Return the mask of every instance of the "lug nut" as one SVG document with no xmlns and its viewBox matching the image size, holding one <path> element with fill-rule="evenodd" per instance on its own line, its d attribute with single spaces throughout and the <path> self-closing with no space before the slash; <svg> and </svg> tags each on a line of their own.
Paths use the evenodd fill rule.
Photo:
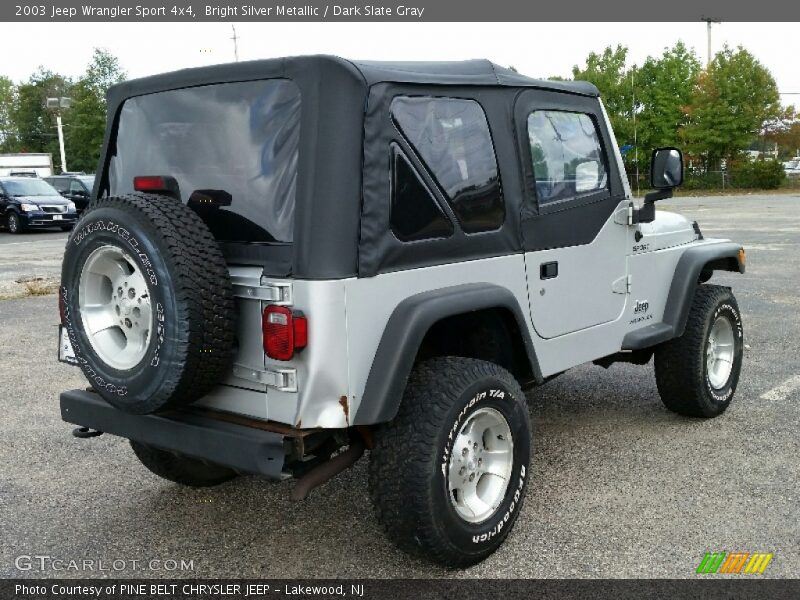
<svg viewBox="0 0 800 600">
<path fill-rule="evenodd" d="M 131 300 L 132 299 L 134 298 L 136 294 L 135 289 L 131 287 L 131 288 L 128 289 L 128 296 Z"/>
<path fill-rule="evenodd" d="M 462 456 L 466 456 L 468 452 L 468 449 L 466 448 L 465 447 L 462 451 Z"/>
<path fill-rule="evenodd" d="M 474 480 L 475 476 L 475 475 L 473 472 L 469 477 L 469 481 L 472 482 Z"/>
</svg>

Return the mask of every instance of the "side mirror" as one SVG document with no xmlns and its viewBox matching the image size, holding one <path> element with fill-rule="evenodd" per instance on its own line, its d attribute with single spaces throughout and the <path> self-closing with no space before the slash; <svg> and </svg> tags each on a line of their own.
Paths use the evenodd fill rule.
<svg viewBox="0 0 800 600">
<path fill-rule="evenodd" d="M 661 190 L 672 189 L 683 184 L 683 160 L 681 151 L 676 148 L 660 148 L 653 151 L 651 162 L 651 187 Z"/>
<path fill-rule="evenodd" d="M 651 223 L 655 218 L 655 201 L 672 197 L 674 188 L 683 183 L 683 158 L 680 149 L 668 147 L 654 150 L 651 159 L 650 180 L 651 186 L 657 190 L 646 194 L 643 205 L 635 212 L 633 223 Z"/>
</svg>

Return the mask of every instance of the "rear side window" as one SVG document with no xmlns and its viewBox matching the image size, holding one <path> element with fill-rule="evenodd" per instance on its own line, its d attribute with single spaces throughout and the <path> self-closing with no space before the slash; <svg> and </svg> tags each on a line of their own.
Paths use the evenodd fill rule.
<svg viewBox="0 0 800 600">
<path fill-rule="evenodd" d="M 161 92 L 127 99 L 122 107 L 116 139 L 116 152 L 111 161 L 109 171 L 110 193 L 116 195 L 133 192 L 133 177 L 145 175 L 169 175 L 178 181 L 181 199 L 199 213 L 218 240 L 250 242 L 292 242 L 300 124 L 300 91 L 292 81 L 284 79 L 267 80 L 218 84 Z"/>
<path fill-rule="evenodd" d="M 497 229 L 502 225 L 505 215 L 500 179 L 489 127 L 482 107 L 475 100 L 423 97 L 396 97 L 392 103 L 392 115 L 397 126 L 429 171 L 441 189 L 465 232 L 472 233 Z"/>
<path fill-rule="evenodd" d="M 542 204 L 563 200 L 602 190 L 608 187 L 607 163 L 594 120 L 588 114 L 559 111 L 535 111 L 529 115 L 527 124 L 538 202 Z"/>
<path fill-rule="evenodd" d="M 392 190 L 391 227 L 396 237 L 402 241 L 411 241 L 447 237 L 454 233 L 453 225 L 440 206 L 413 166 L 397 147 L 392 147 Z"/>
</svg>

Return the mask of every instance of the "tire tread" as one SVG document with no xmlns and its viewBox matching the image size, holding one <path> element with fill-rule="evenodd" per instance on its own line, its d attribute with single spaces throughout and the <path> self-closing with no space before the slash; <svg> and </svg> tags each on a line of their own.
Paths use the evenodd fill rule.
<svg viewBox="0 0 800 600">
<path fill-rule="evenodd" d="M 495 364 L 475 359 L 458 357 L 441 357 L 418 363 L 410 376 L 399 411 L 394 420 L 381 426 L 376 434 L 376 444 L 370 455 L 368 482 L 370 496 L 378 519 L 390 540 L 409 554 L 451 567 L 464 567 L 480 561 L 494 551 L 496 547 L 480 554 L 467 554 L 449 544 L 439 529 L 435 517 L 428 474 L 439 467 L 437 454 L 428 451 L 447 423 L 448 412 L 459 397 L 461 390 L 476 379 L 486 377 L 497 377 L 512 391 L 516 400 L 525 403 L 524 396 L 517 382 L 509 372 Z"/>
</svg>

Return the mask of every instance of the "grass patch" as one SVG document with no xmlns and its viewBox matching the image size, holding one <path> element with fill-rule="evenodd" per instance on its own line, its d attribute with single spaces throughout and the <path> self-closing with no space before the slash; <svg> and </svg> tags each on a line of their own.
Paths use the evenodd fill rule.
<svg viewBox="0 0 800 600">
<path fill-rule="evenodd" d="M 57 293 L 59 286 L 59 282 L 57 278 L 39 277 L 27 277 L 16 280 L 14 286 L 0 289 L 0 300 L 20 299 L 30 297 L 36 297 L 45 296 Z"/>
<path fill-rule="evenodd" d="M 56 293 L 58 286 L 58 282 L 51 279 L 39 278 L 34 278 L 36 279 L 17 281 L 24 286 L 28 296 L 42 296 Z"/>
</svg>

